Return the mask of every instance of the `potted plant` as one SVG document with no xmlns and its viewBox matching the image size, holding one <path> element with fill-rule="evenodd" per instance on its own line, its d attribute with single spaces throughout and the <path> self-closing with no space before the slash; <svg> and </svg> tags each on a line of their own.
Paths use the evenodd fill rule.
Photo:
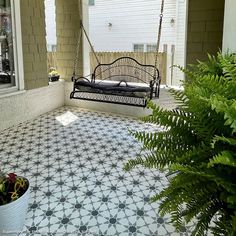
<svg viewBox="0 0 236 236">
<path fill-rule="evenodd" d="M 59 73 L 58 73 L 54 67 L 50 67 L 49 72 L 49 81 L 51 82 L 58 81 L 60 77 Z"/>
<path fill-rule="evenodd" d="M 20 177 L 13 173 L 10 173 L 6 175 L 0 172 L 0 235 L 16 235 L 22 230 L 28 207 L 29 193 L 30 192 L 29 187 L 29 182 L 25 177 Z"/>
<path fill-rule="evenodd" d="M 142 165 L 149 168 L 154 168 L 171 173 L 171 178 L 169 178 L 169 185 L 152 198 L 153 201 L 160 201 L 159 212 L 163 215 L 170 213 L 172 222 L 178 231 L 186 224 L 190 222 L 194 222 L 192 235 L 208 235 L 209 230 L 214 235 L 227 235 L 231 236 L 236 235 L 236 54 L 228 55 L 223 55 L 219 53 L 217 57 L 209 56 L 208 62 L 200 62 L 189 70 L 182 69 L 186 75 L 186 79 L 183 84 L 185 90 L 181 91 L 171 90 L 171 94 L 173 94 L 177 101 L 178 107 L 172 110 L 165 110 L 152 103 L 149 104 L 153 111 L 152 115 L 147 117 L 143 118 L 144 121 L 160 125 L 164 131 L 151 133 L 145 132 L 132 132 L 139 141 L 143 142 L 144 148 L 149 150 L 145 156 L 141 155 L 127 163 L 124 168 L 128 171 L 138 165 Z"/>
</svg>

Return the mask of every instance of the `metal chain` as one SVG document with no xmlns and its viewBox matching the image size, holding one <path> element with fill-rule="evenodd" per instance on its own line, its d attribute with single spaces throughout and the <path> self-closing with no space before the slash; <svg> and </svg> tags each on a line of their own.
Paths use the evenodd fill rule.
<svg viewBox="0 0 236 236">
<path fill-rule="evenodd" d="M 82 35 L 82 31 L 83 31 L 89 43 L 93 53 L 94 54 L 98 64 L 100 64 L 100 62 L 98 58 L 90 40 L 86 31 L 83 26 L 82 19 L 81 10 L 82 12 L 82 1 L 80 0 L 80 31 L 77 44 L 75 62 L 74 60 L 73 74 L 73 78 L 74 78 L 76 74 L 76 70 L 79 58 L 80 43 L 81 41 Z M 160 43 L 162 26 L 163 17 L 164 5 L 164 0 L 162 0 L 160 17 L 159 24 L 157 42 L 156 52 L 155 61 L 155 67 L 157 67 L 158 56 L 159 52 Z"/>
<path fill-rule="evenodd" d="M 75 78 L 76 76 L 76 69 L 78 64 L 79 56 L 80 44 L 82 36 L 82 29 L 81 29 L 78 36 L 76 51 L 76 54 L 74 62 L 73 71 L 73 77 L 71 78 Z"/>
<path fill-rule="evenodd" d="M 161 10 L 159 24 L 158 32 L 157 43 L 156 51 L 155 62 L 155 67 L 157 67 L 158 56 L 159 52 L 160 42 L 161 36 L 162 24 L 163 18 L 164 4 L 164 0 L 162 0 L 161 6 Z"/>
<path fill-rule="evenodd" d="M 87 33 L 83 25 L 82 20 L 81 22 L 81 27 L 85 35 L 90 46 L 93 53 L 94 54 L 98 64 L 100 64 L 100 62 L 96 53 L 91 42 Z"/>
<path fill-rule="evenodd" d="M 98 64 L 100 64 L 100 62 L 96 53 L 94 50 L 94 49 L 91 42 L 85 29 L 83 25 L 82 18 L 82 0 L 80 0 L 79 3 L 79 7 L 80 23 L 80 31 L 78 37 L 76 50 L 76 54 L 74 62 L 73 71 L 73 77 L 71 78 L 75 78 L 76 76 L 76 70 L 78 63 L 79 57 L 79 53 L 82 36 L 82 33 L 84 33 L 90 46 L 93 53 L 94 54 Z"/>
</svg>

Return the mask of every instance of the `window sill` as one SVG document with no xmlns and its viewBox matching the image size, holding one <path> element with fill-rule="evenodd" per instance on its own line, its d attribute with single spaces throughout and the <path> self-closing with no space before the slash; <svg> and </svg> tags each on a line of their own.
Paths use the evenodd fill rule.
<svg viewBox="0 0 236 236">
<path fill-rule="evenodd" d="M 12 92 L 8 91 L 7 93 L 0 93 L 0 99 L 3 98 L 14 96 L 25 93 L 26 91 L 27 90 L 22 90 L 18 91 L 20 90 L 16 90 L 14 91 L 10 91 Z"/>
</svg>

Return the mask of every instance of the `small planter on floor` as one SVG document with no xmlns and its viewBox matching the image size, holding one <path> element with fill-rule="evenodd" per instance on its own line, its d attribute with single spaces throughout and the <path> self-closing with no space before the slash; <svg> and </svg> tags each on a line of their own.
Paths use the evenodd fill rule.
<svg viewBox="0 0 236 236">
<path fill-rule="evenodd" d="M 58 75 L 54 75 L 56 76 L 49 76 L 49 82 L 54 82 L 59 80 L 60 76 Z"/>
<path fill-rule="evenodd" d="M 29 183 L 28 180 L 22 177 L 16 177 L 17 181 L 18 182 L 12 183 L 11 181 L 9 185 L 6 181 L 2 182 L 0 180 L 0 183 L 2 188 L 0 194 L 1 200 L 0 209 L 0 235 L 14 236 L 18 235 L 23 228 L 28 208 L 29 197 L 30 193 Z M 9 192 L 6 191 L 6 188 L 12 189 L 12 188 L 13 183 L 14 185 L 13 190 L 9 190 Z M 6 196 L 10 195 L 10 199 L 15 199 L 8 202 L 9 198 Z M 8 178 L 7 182 L 9 180 L 9 176 Z M 13 198 L 16 197 L 16 199 Z"/>
</svg>

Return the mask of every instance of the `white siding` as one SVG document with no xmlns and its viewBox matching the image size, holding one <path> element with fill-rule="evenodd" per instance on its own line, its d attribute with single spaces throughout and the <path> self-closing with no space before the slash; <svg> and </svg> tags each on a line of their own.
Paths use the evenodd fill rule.
<svg viewBox="0 0 236 236">
<path fill-rule="evenodd" d="M 46 40 L 48 45 L 56 45 L 56 27 L 55 10 L 55 0 L 45 0 L 45 9 L 46 33 Z"/>
<path fill-rule="evenodd" d="M 156 43 L 157 39 L 157 32 L 159 20 L 161 0 L 99 0 L 95 0 L 95 6 L 89 6 L 90 35 L 96 51 L 133 51 L 133 44 L 140 43 Z M 175 44 L 176 24 L 171 26 L 170 22 L 172 18 L 176 21 L 176 0 L 165 0 L 165 2 L 161 45 L 166 44 Z M 112 25 L 111 29 L 107 26 L 110 22 Z"/>
<path fill-rule="evenodd" d="M 157 41 L 157 34 L 159 23 L 161 0 L 95 0 L 95 5 L 89 7 L 89 34 L 94 47 L 95 51 L 133 51 L 133 44 L 155 44 Z M 185 48 L 186 30 L 186 0 L 165 0 L 163 22 L 160 49 L 162 52 L 164 43 L 168 45 L 168 54 L 167 77 L 168 85 L 178 85 L 179 81 L 183 79 L 183 75 L 175 69 L 171 77 L 170 62 L 171 64 L 171 46 L 174 45 L 175 47 L 174 64 L 179 64 L 184 67 L 186 50 Z M 174 19 L 174 24 L 170 24 L 172 19 Z M 111 23 L 113 27 L 108 27 L 109 23 Z"/>
</svg>

